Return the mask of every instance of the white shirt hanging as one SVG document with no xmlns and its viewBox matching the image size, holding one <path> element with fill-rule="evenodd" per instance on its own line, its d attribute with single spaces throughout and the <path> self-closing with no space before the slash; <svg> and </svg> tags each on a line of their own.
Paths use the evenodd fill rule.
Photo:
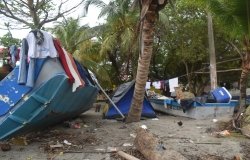
<svg viewBox="0 0 250 160">
<path fill-rule="evenodd" d="M 30 32 L 27 36 L 27 40 L 29 48 L 28 53 L 28 57 L 33 58 L 44 58 L 49 57 L 53 58 L 58 57 L 58 55 L 56 49 L 55 49 L 52 36 L 48 33 L 44 31 L 40 31 L 43 33 L 44 39 L 43 43 L 40 45 L 39 46 L 36 42 L 36 38 L 34 34 L 35 33 Z"/>
</svg>

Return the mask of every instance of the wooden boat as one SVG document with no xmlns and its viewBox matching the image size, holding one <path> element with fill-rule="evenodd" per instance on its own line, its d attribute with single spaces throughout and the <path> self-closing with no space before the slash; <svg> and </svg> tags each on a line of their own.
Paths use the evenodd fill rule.
<svg viewBox="0 0 250 160">
<path fill-rule="evenodd" d="M 151 98 L 150 101 L 153 107 L 156 111 L 158 111 L 171 115 L 177 116 L 181 116 L 196 119 L 205 119 L 216 118 L 224 116 L 231 116 L 233 115 L 234 109 L 238 104 L 238 100 L 230 100 L 229 103 L 201 103 L 197 101 L 195 101 L 191 102 L 189 107 L 188 108 L 184 107 L 174 99 L 161 99 Z"/>
<path fill-rule="evenodd" d="M 72 92 L 72 84 L 69 83 L 68 78 L 59 60 L 52 59 L 48 59 L 43 65 L 33 89 L 24 85 L 19 85 L 17 82 L 19 67 L 17 67 L 4 79 L 0 83 L 0 140 L 8 139 L 14 136 L 35 130 L 44 128 L 62 121 L 75 117 L 91 108 L 97 97 L 98 89 L 93 82 L 86 71 L 84 76 L 85 86 L 77 89 L 75 92 Z"/>
</svg>

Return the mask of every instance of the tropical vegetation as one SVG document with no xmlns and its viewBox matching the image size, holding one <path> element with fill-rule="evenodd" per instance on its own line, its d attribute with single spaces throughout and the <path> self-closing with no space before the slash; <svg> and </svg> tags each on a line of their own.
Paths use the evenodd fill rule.
<svg viewBox="0 0 250 160">
<path fill-rule="evenodd" d="M 112 0 L 108 2 L 100 0 L 88 0 L 80 1 L 73 8 L 63 11 L 62 8 L 55 8 L 53 0 L 47 1 L 29 1 L 1 1 L 0 6 L 0 14 L 7 20 L 12 20 L 22 23 L 24 27 L 35 28 L 46 28 L 46 24 L 52 21 L 57 21 L 52 30 L 53 34 L 59 39 L 67 51 L 70 53 L 84 65 L 95 72 L 103 87 L 113 89 L 114 85 L 116 86 L 124 82 L 136 79 L 136 84 L 130 117 L 130 121 L 136 121 L 140 120 L 141 105 L 145 90 L 145 84 L 148 79 L 153 81 L 162 80 L 178 77 L 182 84 L 189 87 L 190 91 L 197 95 L 201 95 L 205 86 L 210 85 L 209 66 L 209 62 L 207 16 L 208 12 L 212 12 L 216 59 L 217 63 L 217 72 L 218 86 L 223 82 L 232 83 L 236 81 L 241 82 L 241 98 L 245 98 L 247 79 L 250 68 L 250 49 L 250 25 L 249 4 L 248 0 L 244 0 L 240 1 L 236 0 L 229 1 L 223 0 L 181 0 L 177 1 L 155 0 L 145 0 L 141 1 L 135 0 Z M 91 5 L 100 8 L 99 18 L 105 19 L 105 23 L 91 28 L 80 23 L 81 17 L 77 18 L 65 18 L 65 16 L 77 7 L 81 7 L 86 13 Z M 29 17 L 25 22 L 17 17 Z M 20 7 L 27 11 L 25 15 L 19 8 Z"/>
</svg>

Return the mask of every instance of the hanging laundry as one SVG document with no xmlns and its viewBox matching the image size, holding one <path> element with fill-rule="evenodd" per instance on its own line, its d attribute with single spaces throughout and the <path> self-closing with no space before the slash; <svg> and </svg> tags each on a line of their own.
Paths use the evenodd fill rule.
<svg viewBox="0 0 250 160">
<path fill-rule="evenodd" d="M 146 89 L 145 87 L 146 90 L 151 88 L 151 82 L 146 82 Z"/>
<path fill-rule="evenodd" d="M 156 89 L 161 89 L 161 82 L 159 81 L 154 81 L 156 82 L 152 82 L 154 83 L 152 84 L 155 88 Z"/>
<path fill-rule="evenodd" d="M 59 57 L 58 56 L 58 55 L 53 42 L 52 36 L 48 33 L 44 31 L 40 30 L 32 30 L 22 42 L 21 57 L 20 63 L 20 67 L 18 81 L 19 84 L 25 84 L 26 86 L 33 87 L 37 78 L 38 75 L 44 63 L 48 57 L 53 58 Z M 27 65 L 28 69 L 27 71 L 26 67 Z"/>
<path fill-rule="evenodd" d="M 178 77 L 171 79 L 169 79 L 169 84 L 170 92 L 174 92 L 175 91 L 174 87 L 178 87 Z"/>
<path fill-rule="evenodd" d="M 16 58 L 18 55 L 18 49 L 16 45 L 11 45 L 9 49 L 9 50 L 11 57 L 11 63 L 12 67 L 15 67 L 16 62 Z"/>
<path fill-rule="evenodd" d="M 49 57 L 53 58 L 58 57 L 57 51 L 56 50 L 54 46 L 53 39 L 52 35 L 51 35 L 47 32 L 40 30 L 34 30 L 30 32 L 26 38 L 28 43 L 29 48 L 28 53 L 28 57 L 33 58 L 44 58 Z"/>
<path fill-rule="evenodd" d="M 66 73 L 69 77 L 70 81 L 71 82 L 73 83 L 72 90 L 74 93 L 78 87 L 81 87 L 85 85 L 85 82 L 82 80 L 80 75 L 77 69 L 77 67 L 72 56 L 66 52 L 64 48 L 62 48 L 59 41 L 58 40 L 54 40 L 54 43 L 57 50 L 58 50 L 59 58 L 61 61 L 64 69 Z"/>
<path fill-rule="evenodd" d="M 68 65 L 67 62 L 65 55 L 59 40 L 55 39 L 53 40 L 54 44 L 54 47 L 55 45 L 57 52 L 58 50 L 59 58 L 60 60 L 65 71 L 65 72 L 67 75 L 69 79 L 70 84 L 71 83 L 74 83 L 74 78 L 71 73 Z"/>
<path fill-rule="evenodd" d="M 22 41 L 21 49 L 20 54 L 20 62 L 19 67 L 18 80 L 18 84 L 24 84 L 26 83 L 27 75 L 27 58 L 28 50 L 29 46 L 28 48 L 28 43 L 25 37 Z"/>
</svg>

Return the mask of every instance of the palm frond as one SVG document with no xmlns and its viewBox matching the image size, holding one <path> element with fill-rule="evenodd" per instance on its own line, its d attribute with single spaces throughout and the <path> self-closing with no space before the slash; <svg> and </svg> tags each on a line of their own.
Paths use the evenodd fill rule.
<svg viewBox="0 0 250 160">
<path fill-rule="evenodd" d="M 117 33 L 113 33 L 113 34 L 105 38 L 102 44 L 101 51 L 100 49 L 100 54 L 102 55 L 108 52 L 109 51 L 111 51 L 116 45 L 117 47 Z"/>
<path fill-rule="evenodd" d="M 111 80 L 109 75 L 107 71 L 100 63 L 95 63 L 97 62 L 93 61 L 91 57 L 90 57 L 86 54 L 80 54 L 79 51 L 76 51 L 74 54 L 74 56 L 81 64 L 85 66 L 92 71 L 93 71 L 102 85 L 103 86 L 108 87 L 106 86 L 111 86 Z"/>
<path fill-rule="evenodd" d="M 101 9 L 105 7 L 107 4 L 101 0 L 86 0 L 83 5 L 84 5 L 84 14 L 88 13 L 88 8 L 89 10 L 90 5 L 92 5 L 98 8 L 102 8 Z"/>
</svg>

